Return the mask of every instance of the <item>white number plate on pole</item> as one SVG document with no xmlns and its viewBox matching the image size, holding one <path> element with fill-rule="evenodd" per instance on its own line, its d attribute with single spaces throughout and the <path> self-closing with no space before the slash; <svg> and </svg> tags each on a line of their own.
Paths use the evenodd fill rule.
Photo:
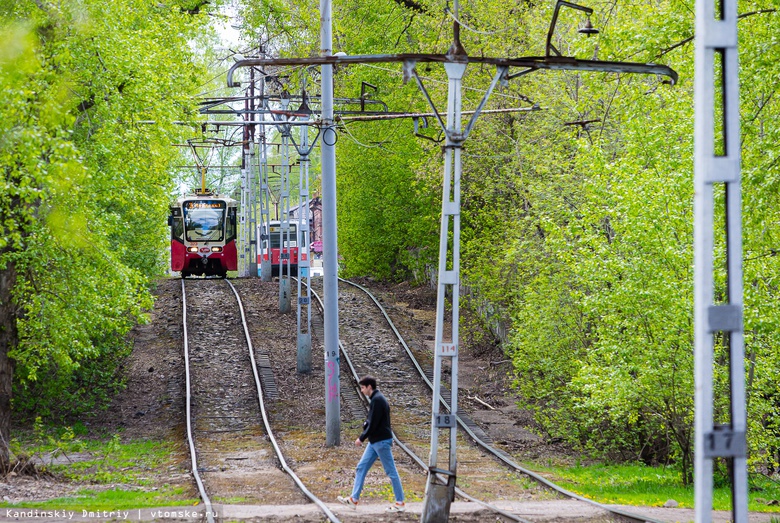
<svg viewBox="0 0 780 523">
<path fill-rule="evenodd" d="M 437 356 L 453 357 L 458 355 L 458 348 L 457 344 L 453 343 L 442 343 L 438 345 L 436 353 Z"/>
</svg>

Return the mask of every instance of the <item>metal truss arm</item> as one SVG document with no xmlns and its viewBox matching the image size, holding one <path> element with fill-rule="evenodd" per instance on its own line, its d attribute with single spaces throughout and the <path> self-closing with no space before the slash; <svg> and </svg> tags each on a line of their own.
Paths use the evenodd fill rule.
<svg viewBox="0 0 780 523">
<path fill-rule="evenodd" d="M 471 117 L 464 132 L 451 132 L 441 117 L 414 66 L 408 67 L 417 82 L 419 88 L 425 97 L 442 129 L 450 142 L 462 142 L 466 140 L 488 100 L 499 81 L 507 76 L 508 67 L 504 66 L 497 67 L 497 71 L 490 85 L 476 109 L 472 112 Z M 407 64 L 405 64 L 405 69 L 407 68 Z"/>
<path fill-rule="evenodd" d="M 265 65 L 289 66 L 294 65 L 340 65 L 375 63 L 404 62 L 429 62 L 444 63 L 459 62 L 489 64 L 508 67 L 517 67 L 525 69 L 572 70 L 599 72 L 646 74 L 665 76 L 672 85 L 678 81 L 678 74 L 668 66 L 655 64 L 593 60 L 582 60 L 571 57 L 560 56 L 504 58 L 478 57 L 460 57 L 456 60 L 445 54 L 390 54 L 384 55 L 326 56 L 308 58 L 247 59 L 238 61 L 227 72 L 227 87 L 237 87 L 241 84 L 233 81 L 233 74 L 238 68 Z"/>
</svg>

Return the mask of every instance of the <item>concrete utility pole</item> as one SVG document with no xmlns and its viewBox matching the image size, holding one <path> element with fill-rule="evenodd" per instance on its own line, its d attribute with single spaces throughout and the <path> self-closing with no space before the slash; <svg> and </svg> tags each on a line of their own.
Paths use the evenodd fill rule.
<svg viewBox="0 0 780 523">
<path fill-rule="evenodd" d="M 335 145 L 337 138 L 333 117 L 333 65 L 323 64 L 321 70 L 322 124 L 321 153 L 323 236 L 323 270 L 325 365 L 326 437 L 326 446 L 338 446 L 340 442 L 340 374 L 338 308 L 338 262 L 336 192 L 336 164 Z M 332 9 L 331 0 L 320 0 L 321 56 L 328 57 L 332 55 Z"/>
<path fill-rule="evenodd" d="M 744 361 L 740 147 L 737 31 L 737 0 L 696 0 L 695 80 L 694 207 L 695 425 L 694 481 L 695 485 L 695 519 L 697 523 L 712 522 L 713 461 L 723 457 L 730 463 L 733 523 L 748 523 L 746 412 Z M 728 351 L 730 411 L 715 414 L 714 409 L 714 353 L 719 338 L 722 349 Z M 724 288 L 716 284 L 712 256 L 716 249 L 714 225 L 716 192 L 722 191 L 724 204 L 725 260 L 726 279 Z"/>
</svg>

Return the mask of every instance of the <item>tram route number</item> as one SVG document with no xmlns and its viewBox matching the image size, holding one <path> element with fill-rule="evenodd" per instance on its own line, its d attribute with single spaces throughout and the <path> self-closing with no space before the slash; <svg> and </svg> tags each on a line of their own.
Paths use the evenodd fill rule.
<svg viewBox="0 0 780 523">
<path fill-rule="evenodd" d="M 727 426 L 715 426 L 712 432 L 705 433 L 704 438 L 704 454 L 705 458 L 715 458 L 719 457 L 730 458 L 743 458 L 747 456 L 746 441 L 746 436 L 744 432 L 734 432 Z"/>
<path fill-rule="evenodd" d="M 434 419 L 436 428 L 456 428 L 457 422 L 456 415 L 451 413 L 449 414 L 440 414 L 436 413 Z"/>
<path fill-rule="evenodd" d="M 298 297 L 298 303 L 302 305 L 307 305 L 310 303 L 310 299 L 308 296 Z"/>
</svg>

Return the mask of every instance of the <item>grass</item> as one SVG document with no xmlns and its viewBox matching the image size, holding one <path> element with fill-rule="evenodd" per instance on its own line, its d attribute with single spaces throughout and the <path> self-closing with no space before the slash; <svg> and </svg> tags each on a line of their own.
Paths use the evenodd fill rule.
<svg viewBox="0 0 780 523">
<path fill-rule="evenodd" d="M 16 457 L 31 459 L 54 455 L 64 464 L 38 466 L 39 472 L 52 474 L 61 480 L 74 483 L 88 485 L 69 496 L 43 501 L 15 503 L 1 502 L 0 507 L 9 507 L 92 511 L 191 505 L 199 503 L 187 491 L 190 487 L 157 484 L 156 471 L 178 466 L 179 460 L 176 446 L 168 442 L 153 440 L 141 440 L 122 442 L 119 435 L 99 440 L 77 438 L 73 430 L 67 429 L 49 433 L 40 426 L 35 426 L 33 434 L 27 433 L 13 440 L 11 449 Z"/>
<path fill-rule="evenodd" d="M 668 500 L 673 499 L 679 503 L 679 507 L 692 508 L 694 504 L 693 486 L 687 487 L 682 486 L 679 472 L 669 468 L 651 467 L 638 465 L 597 465 L 566 467 L 545 467 L 533 466 L 533 470 L 540 470 L 547 473 L 552 481 L 578 494 L 601 503 L 650 506 L 661 506 Z M 762 477 L 751 476 L 749 500 L 749 510 L 763 512 L 780 512 L 780 506 L 767 504 L 774 500 L 780 500 L 780 484 Z M 731 510 L 731 495 L 730 486 L 717 486 L 713 492 L 713 510 Z"/>
<path fill-rule="evenodd" d="M 112 489 L 104 490 L 81 489 L 72 496 L 61 497 L 45 501 L 26 502 L 14 504 L 2 503 L 0 506 L 10 508 L 34 508 L 44 510 L 96 511 L 111 511 L 173 506 L 197 505 L 200 501 L 186 498 L 183 487 L 166 487 L 157 491 Z"/>
</svg>

